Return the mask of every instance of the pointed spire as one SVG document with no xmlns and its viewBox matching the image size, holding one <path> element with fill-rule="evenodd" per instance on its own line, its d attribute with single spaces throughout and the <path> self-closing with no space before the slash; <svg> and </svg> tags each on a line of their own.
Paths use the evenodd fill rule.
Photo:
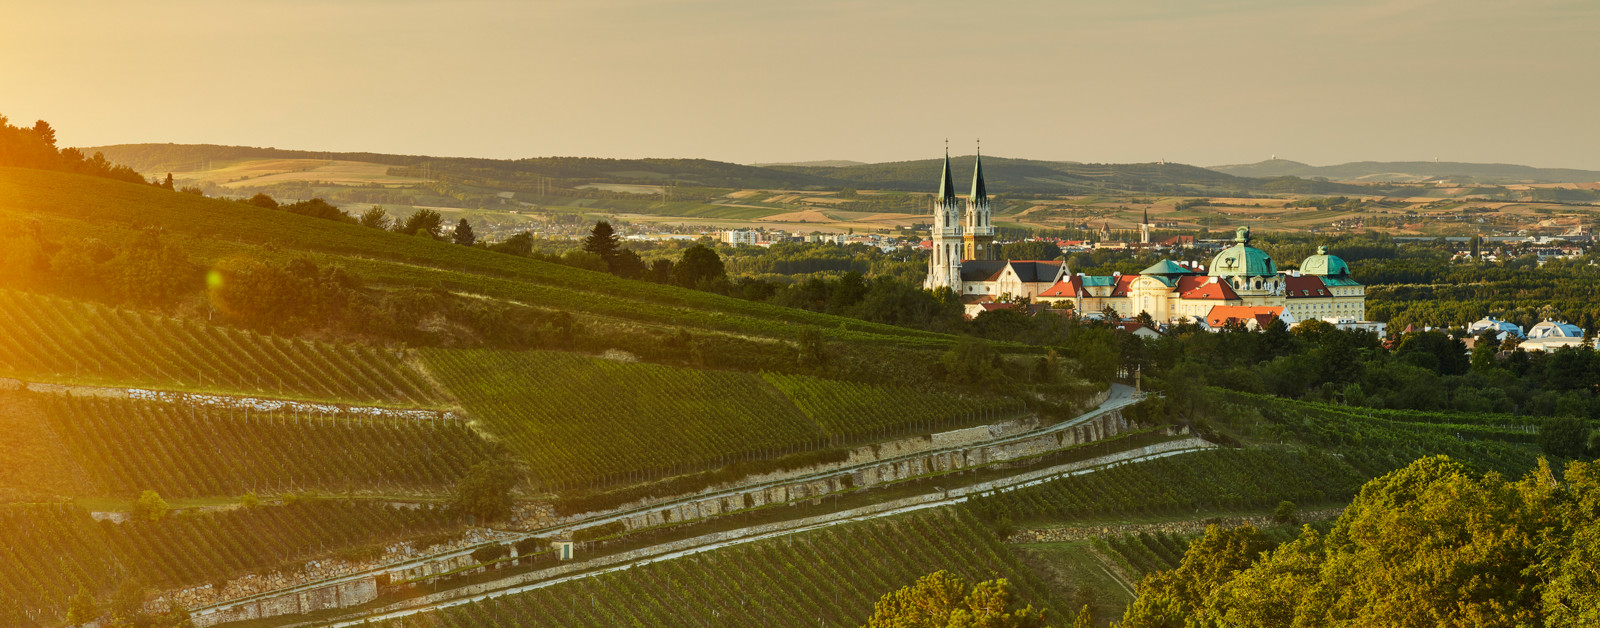
<svg viewBox="0 0 1600 628">
<path fill-rule="evenodd" d="M 944 159 L 942 176 L 938 199 L 941 202 L 949 201 L 951 202 L 955 201 L 955 197 L 953 181 L 950 165 L 947 139 L 946 152 Z"/>
<path fill-rule="evenodd" d="M 1147 225 L 1149 224 L 1148 212 L 1148 208 L 1143 209 L 1143 220 L 1142 224 Z"/>
<path fill-rule="evenodd" d="M 972 185 L 968 200 L 971 202 L 987 201 L 986 188 L 981 165 L 981 143 L 978 152 L 975 156 L 975 166 Z"/>
</svg>

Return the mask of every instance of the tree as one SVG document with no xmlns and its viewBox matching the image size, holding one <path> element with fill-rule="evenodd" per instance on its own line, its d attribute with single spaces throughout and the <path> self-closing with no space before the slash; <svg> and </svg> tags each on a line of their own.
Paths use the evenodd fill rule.
<svg viewBox="0 0 1600 628">
<path fill-rule="evenodd" d="M 160 187 L 162 187 L 168 190 L 175 190 L 174 185 L 175 185 L 172 173 L 167 173 L 165 178 L 163 182 Z"/>
<path fill-rule="evenodd" d="M 1279 503 L 1274 512 L 1273 519 L 1275 523 L 1282 524 L 1293 524 L 1298 523 L 1299 519 L 1296 505 L 1290 501 L 1284 500 Z"/>
<path fill-rule="evenodd" d="M 242 496 L 240 502 L 242 507 L 249 509 L 260 506 L 261 502 L 260 498 L 253 492 L 248 492 Z"/>
<path fill-rule="evenodd" d="M 684 250 L 680 259 L 672 268 L 672 282 L 680 286 L 694 288 L 705 282 L 724 277 L 725 271 L 723 263 L 716 251 L 701 244 L 697 244 Z"/>
<path fill-rule="evenodd" d="M 131 577 L 124 580 L 118 587 L 113 594 L 110 601 L 110 614 L 114 620 L 124 620 L 131 623 L 142 616 L 146 590 L 142 583 Z"/>
<path fill-rule="evenodd" d="M 95 598 L 86 586 L 80 585 L 78 593 L 69 600 L 66 620 L 68 624 L 75 625 L 83 624 L 98 618 L 102 613 Z"/>
<path fill-rule="evenodd" d="M 335 206 L 320 198 L 314 198 L 308 200 L 280 206 L 280 210 L 295 214 L 348 223 L 356 223 L 357 220 Z"/>
<path fill-rule="evenodd" d="M 452 235 L 452 241 L 456 244 L 466 246 L 472 246 L 476 239 L 476 237 L 470 224 L 464 217 L 458 222 Z"/>
<path fill-rule="evenodd" d="M 279 203 L 270 196 L 264 193 L 258 193 L 243 202 L 247 204 L 258 207 L 270 209 L 278 209 Z"/>
<path fill-rule="evenodd" d="M 170 509 L 169 505 L 154 490 L 145 490 L 133 504 L 131 513 L 134 519 L 156 521 L 164 518 Z"/>
<path fill-rule="evenodd" d="M 616 253 L 609 266 L 611 273 L 623 278 L 636 279 L 643 277 L 648 270 L 645 264 L 638 254 L 628 248 L 622 248 Z"/>
<path fill-rule="evenodd" d="M 358 223 L 365 227 L 383 230 L 388 230 L 393 220 L 381 206 L 374 205 L 360 214 L 358 218 Z"/>
<path fill-rule="evenodd" d="M 1001 258 L 1015 260 L 1053 260 L 1061 257 L 1062 253 L 1058 245 L 1054 242 L 1042 241 L 1023 241 L 1002 245 Z"/>
<path fill-rule="evenodd" d="M 520 476 L 512 463 L 502 460 L 488 460 L 476 463 L 458 483 L 453 501 L 455 507 L 478 518 L 480 522 L 499 520 L 511 515 L 513 503 L 512 490 Z"/>
<path fill-rule="evenodd" d="M 598 255 L 609 264 L 616 254 L 619 244 L 619 238 L 608 221 L 601 220 L 596 222 L 589 236 L 585 239 L 583 249 L 588 252 Z"/>
<path fill-rule="evenodd" d="M 882 596 L 874 605 L 873 613 L 867 623 L 868 628 L 946 628 L 969 627 L 998 628 L 1032 628 L 1045 626 L 1045 614 L 1029 605 L 1019 609 L 1013 609 L 1011 587 L 1006 579 L 984 581 L 970 587 L 966 580 L 947 571 L 940 571 L 919 578 L 916 583 Z"/>
<path fill-rule="evenodd" d="M 437 239 L 441 238 L 443 223 L 443 216 L 434 210 L 422 209 L 415 212 L 399 223 L 396 232 L 407 235 L 424 235 Z"/>
<path fill-rule="evenodd" d="M 1584 419 L 1573 416 L 1558 416 L 1544 419 L 1540 424 L 1537 441 L 1542 451 L 1550 455 L 1574 460 L 1584 455 L 1590 438 L 1590 428 Z"/>
<path fill-rule="evenodd" d="M 528 230 L 514 235 L 501 242 L 489 245 L 490 250 L 498 252 L 521 256 L 528 256 L 533 250 L 533 235 Z"/>
</svg>

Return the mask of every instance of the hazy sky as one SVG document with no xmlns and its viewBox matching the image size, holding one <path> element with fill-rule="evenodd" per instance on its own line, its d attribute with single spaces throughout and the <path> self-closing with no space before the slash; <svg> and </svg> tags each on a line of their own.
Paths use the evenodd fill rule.
<svg viewBox="0 0 1600 628">
<path fill-rule="evenodd" d="M 1360 160 L 1492 161 L 1600 169 L 1600 0 L 895 0 L 589 0 L 570 2 L 487 0 L 152 0 L 141 2 L 0 0 L 0 112 L 16 121 L 49 120 L 69 145 L 145 142 L 207 143 L 462 156 L 700 157 L 741 162 L 841 159 L 881 161 L 937 156 L 945 138 L 962 154 L 981 136 L 987 153 L 1015 157 L 1112 162 L 1167 160 L 1204 165 L 1258 161 L 1273 155 L 1318 164 Z"/>
</svg>

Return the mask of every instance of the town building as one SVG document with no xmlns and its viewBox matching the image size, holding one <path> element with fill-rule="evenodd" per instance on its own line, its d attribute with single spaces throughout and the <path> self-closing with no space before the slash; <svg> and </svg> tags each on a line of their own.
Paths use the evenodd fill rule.
<svg viewBox="0 0 1600 628">
<path fill-rule="evenodd" d="M 1299 271 L 1281 272 L 1270 255 L 1252 245 L 1249 227 L 1238 228 L 1233 245 L 1216 254 L 1209 267 L 1163 260 L 1135 275 L 1090 276 L 1070 273 L 1064 260 L 997 260 L 989 204 L 980 155 L 975 161 L 971 191 L 964 203 L 956 197 L 947 151 L 938 194 L 934 201 L 929 268 L 924 285 L 929 291 L 947 287 L 964 300 L 970 314 L 987 310 L 977 305 L 1015 299 L 1045 302 L 1085 314 L 1107 312 L 1119 318 L 1145 313 L 1158 323 L 1196 322 L 1215 327 L 1234 323 L 1257 327 L 1278 318 L 1291 325 L 1301 320 L 1322 319 L 1338 320 L 1341 327 L 1366 328 L 1365 288 L 1352 277 L 1347 263 L 1323 249 L 1302 261 Z M 1151 228 L 1147 214 L 1140 226 L 1141 245 L 1151 245 Z"/>
<path fill-rule="evenodd" d="M 1528 329 L 1525 340 L 1518 345 L 1526 351 L 1551 351 L 1563 347 L 1583 347 L 1585 339 L 1585 334 L 1584 330 L 1575 325 L 1563 322 L 1545 320 Z"/>
</svg>

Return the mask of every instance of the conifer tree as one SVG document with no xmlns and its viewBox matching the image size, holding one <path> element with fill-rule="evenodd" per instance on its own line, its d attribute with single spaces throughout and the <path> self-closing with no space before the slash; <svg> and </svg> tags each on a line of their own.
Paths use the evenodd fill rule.
<svg viewBox="0 0 1600 628">
<path fill-rule="evenodd" d="M 475 242 L 476 238 L 471 226 L 465 218 L 459 220 L 453 234 L 452 239 L 455 244 L 466 246 L 470 246 Z"/>
<path fill-rule="evenodd" d="M 596 223 L 590 235 L 585 241 L 584 246 L 585 251 L 598 255 L 609 264 L 616 257 L 619 246 L 619 239 L 609 222 L 603 220 Z"/>
</svg>

